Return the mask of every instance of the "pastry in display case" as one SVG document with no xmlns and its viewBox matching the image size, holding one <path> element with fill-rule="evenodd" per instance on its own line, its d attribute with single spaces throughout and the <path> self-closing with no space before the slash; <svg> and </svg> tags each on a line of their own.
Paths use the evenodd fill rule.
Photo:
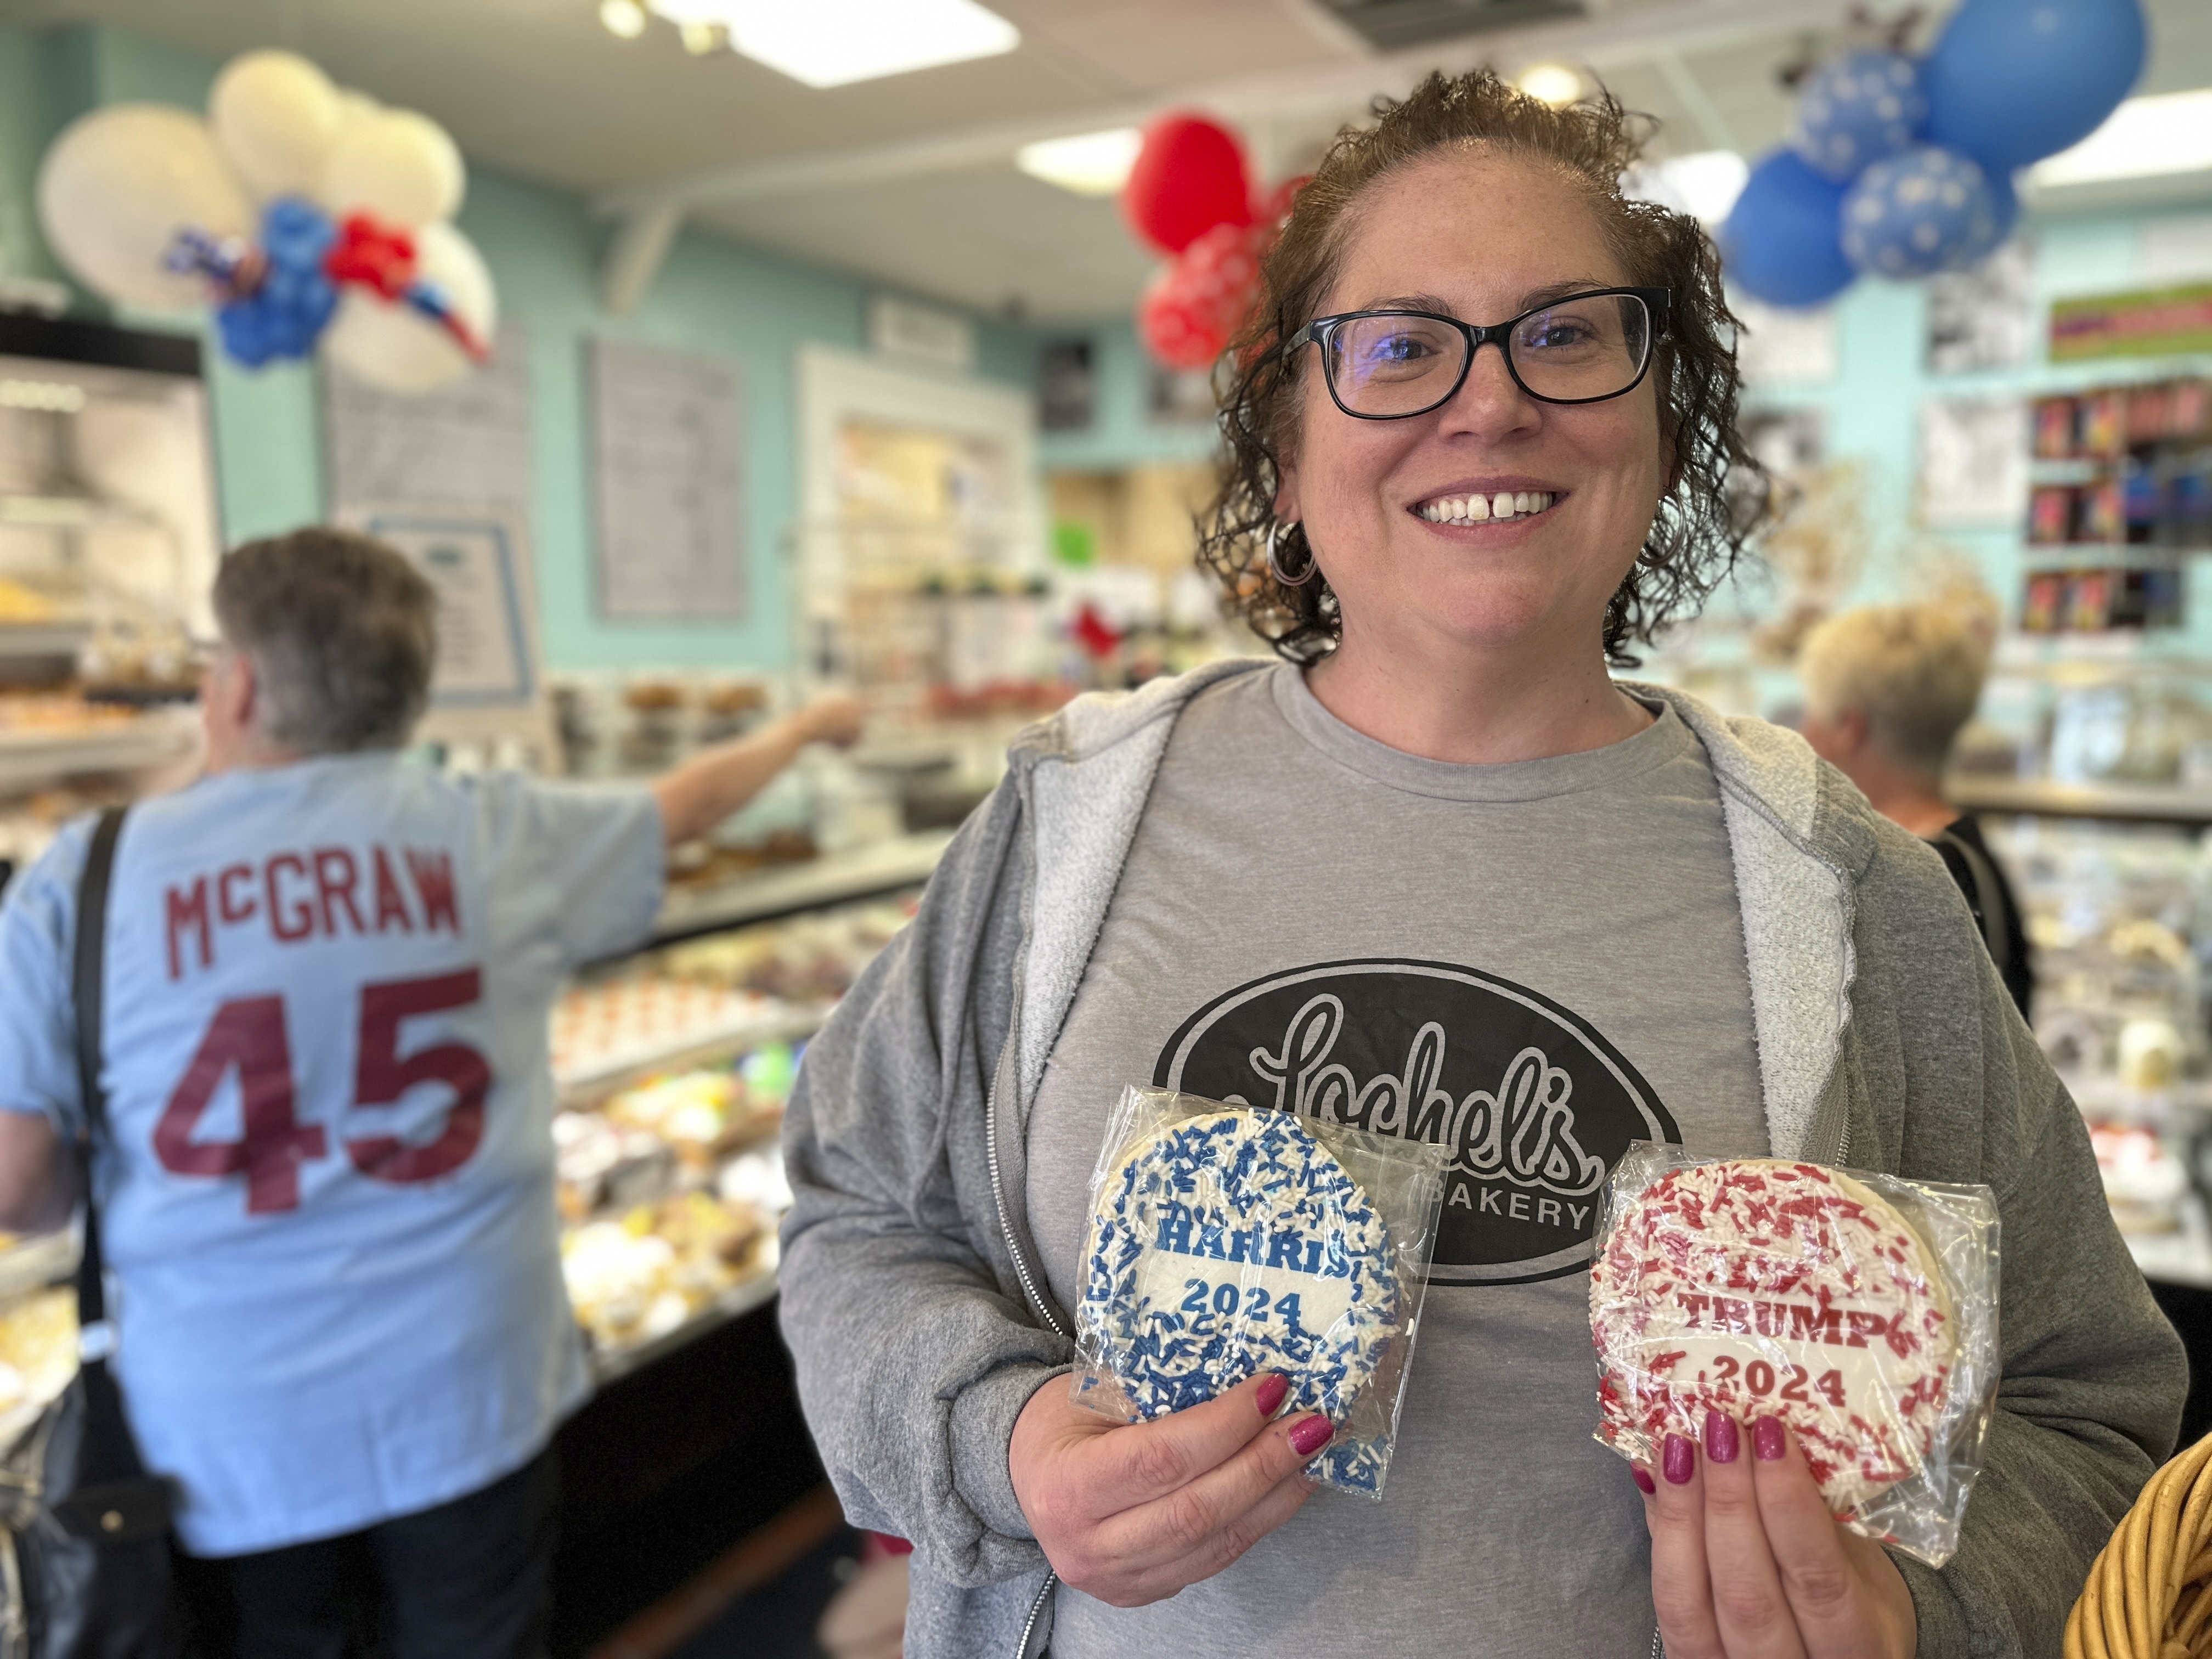
<svg viewBox="0 0 2212 1659">
<path fill-rule="evenodd" d="M 617 1092 L 591 1109 L 560 1111 L 554 1121 L 558 1205 L 564 1221 L 562 1261 L 577 1316 L 603 1361 L 644 1342 L 666 1337 L 774 1271 L 773 1231 L 789 1200 L 774 1139 L 797 1065 L 797 1052 L 787 1044 L 771 1042 L 725 1064 L 674 1073 Z"/>
</svg>

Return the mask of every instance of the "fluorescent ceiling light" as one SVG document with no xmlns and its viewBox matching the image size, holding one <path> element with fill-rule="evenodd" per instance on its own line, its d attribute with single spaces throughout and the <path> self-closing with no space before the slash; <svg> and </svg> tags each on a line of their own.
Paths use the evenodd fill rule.
<svg viewBox="0 0 2212 1659">
<path fill-rule="evenodd" d="M 611 33 L 623 40 L 636 39 L 644 33 L 648 21 L 645 9 L 638 0 L 600 0 L 599 16 L 604 27 Z"/>
<path fill-rule="evenodd" d="M 2103 125 L 2072 148 L 2033 166 L 2029 177 L 2038 187 L 2071 185 L 2212 169 L 2212 88 L 2187 92 L 2132 98 L 2122 102 Z"/>
<path fill-rule="evenodd" d="M 1011 52 L 1020 41 L 1015 26 L 973 0 L 647 0 L 653 12 L 678 24 L 720 25 L 735 50 L 812 88 L 829 88 Z"/>
<path fill-rule="evenodd" d="M 1732 150 L 1721 149 L 1694 153 L 1643 165 L 1624 178 L 1624 188 L 1631 198 L 1656 202 L 1674 210 L 1689 213 L 1708 226 L 1716 226 L 1725 220 L 1747 181 L 1748 166 L 1742 155 Z"/>
<path fill-rule="evenodd" d="M 1143 132 L 1136 127 L 1125 127 L 1032 143 L 1020 147 L 1015 160 L 1022 172 L 1087 198 L 1115 195 L 1123 186 L 1142 147 Z"/>
<path fill-rule="evenodd" d="M 1553 107 L 1566 107 L 1583 98 L 1585 89 L 1582 76 L 1571 66 L 1554 61 L 1543 61 L 1523 69 L 1514 82 L 1519 90 Z"/>
</svg>

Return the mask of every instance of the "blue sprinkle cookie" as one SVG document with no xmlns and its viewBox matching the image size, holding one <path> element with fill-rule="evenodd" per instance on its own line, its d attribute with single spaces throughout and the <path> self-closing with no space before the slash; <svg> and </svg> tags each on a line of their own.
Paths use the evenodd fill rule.
<svg viewBox="0 0 2212 1659">
<path fill-rule="evenodd" d="M 1289 1376 L 1291 1409 L 1319 1411 L 1340 1424 L 1397 1338 L 1403 1316 L 1391 1241 L 1382 1219 L 1337 1158 L 1292 1114 L 1267 1110 L 1217 1112 L 1179 1120 L 1147 1133 L 1126 1149 L 1092 1215 L 1079 1324 L 1146 1419 L 1205 1401 L 1265 1369 Z M 1381 1448 L 1354 1443 L 1322 1453 L 1346 1467 L 1323 1470 L 1340 1484 L 1374 1486 Z"/>
</svg>

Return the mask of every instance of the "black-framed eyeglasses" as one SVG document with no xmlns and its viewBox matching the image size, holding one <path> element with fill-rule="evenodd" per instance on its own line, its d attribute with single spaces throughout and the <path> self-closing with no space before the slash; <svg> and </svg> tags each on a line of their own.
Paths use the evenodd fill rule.
<svg viewBox="0 0 2212 1659">
<path fill-rule="evenodd" d="M 1589 290 L 1552 300 L 1502 324 L 1481 325 L 1433 313 L 1395 309 L 1358 311 L 1313 319 L 1285 343 L 1286 356 L 1310 341 L 1321 347 L 1328 392 L 1340 409 L 1357 419 L 1403 419 L 1430 412 L 1452 399 L 1465 380 L 1476 351 L 1486 343 L 1497 343 L 1513 381 L 1529 397 L 1551 404 L 1589 404 L 1622 396 L 1637 387 L 1649 369 L 1656 338 L 1668 314 L 1671 289 L 1626 287 Z"/>
</svg>

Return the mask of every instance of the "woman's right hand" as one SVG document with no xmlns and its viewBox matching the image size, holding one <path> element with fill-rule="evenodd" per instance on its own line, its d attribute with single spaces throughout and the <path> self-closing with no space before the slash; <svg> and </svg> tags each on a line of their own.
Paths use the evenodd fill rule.
<svg viewBox="0 0 2212 1659">
<path fill-rule="evenodd" d="M 1269 1372 L 1208 1401 L 1150 1421 L 1123 1425 L 1073 1401 L 1065 1376 L 1054 1376 L 1030 1397 L 1014 1426 L 1008 1458 L 1014 1491 L 1038 1542 L 1063 1582 L 1110 1605 L 1129 1607 L 1162 1600 L 1220 1571 L 1297 1510 L 1313 1489 L 1301 1472 L 1332 1437 L 1328 1419 L 1308 1412 L 1271 1421 L 1288 1388 L 1285 1377 Z"/>
</svg>

